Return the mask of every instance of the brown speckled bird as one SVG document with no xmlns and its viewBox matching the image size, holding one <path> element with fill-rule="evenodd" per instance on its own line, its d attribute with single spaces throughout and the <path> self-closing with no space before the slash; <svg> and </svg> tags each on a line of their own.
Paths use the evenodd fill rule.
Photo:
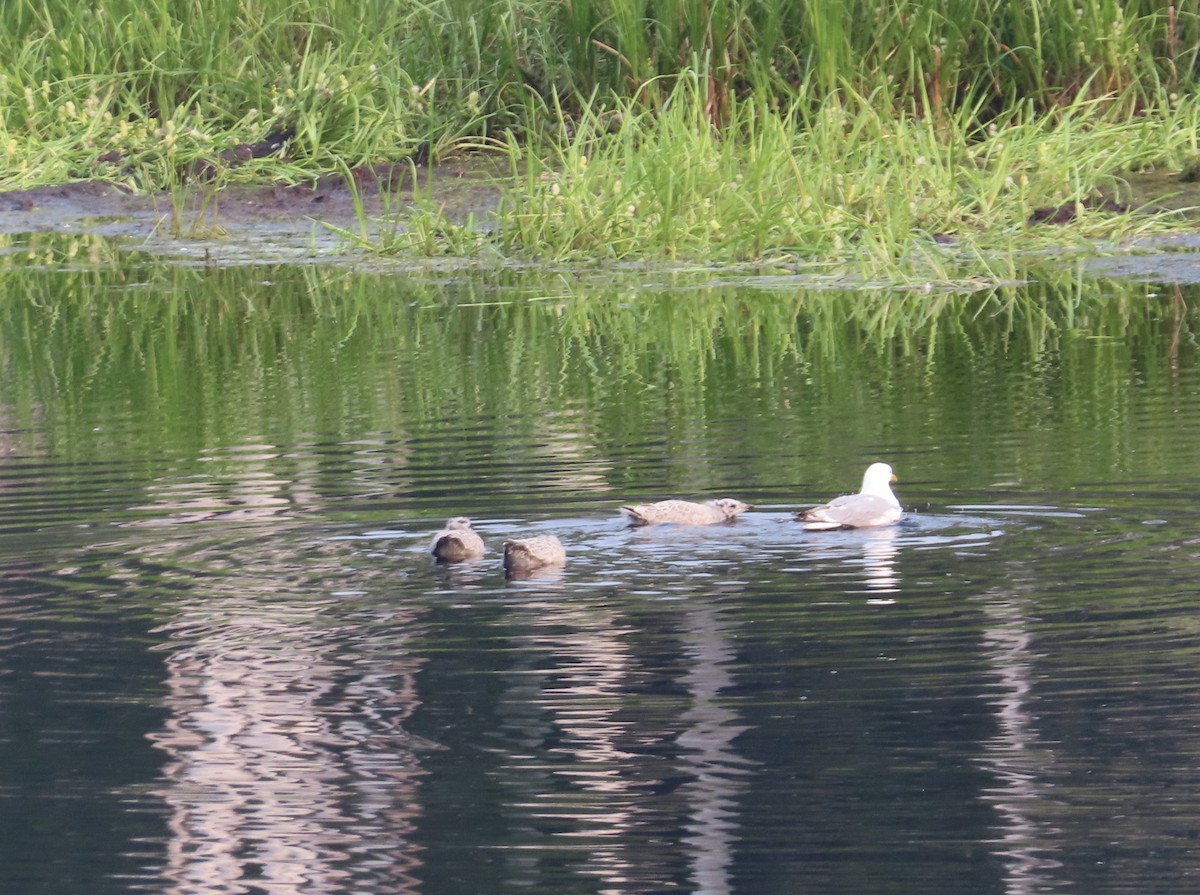
<svg viewBox="0 0 1200 895">
<path fill-rule="evenodd" d="M 566 554 L 562 542 L 555 535 L 539 535 L 522 539 L 509 539 L 504 542 L 504 568 L 507 573 L 524 573 L 550 567 L 562 566 L 565 562 Z"/>
<path fill-rule="evenodd" d="M 431 543 L 431 551 L 434 557 L 442 562 L 457 562 L 481 558 L 485 551 L 484 543 L 479 535 L 472 527 L 469 518 L 459 516 L 450 518 L 447 522 L 444 529 L 435 535 Z"/>
<path fill-rule="evenodd" d="M 733 498 L 722 498 L 701 503 L 697 503 L 675 499 L 660 501 L 652 504 L 625 506 L 621 507 L 621 512 L 629 516 L 633 525 L 646 525 L 670 523 L 685 525 L 706 525 L 730 521 L 753 507 Z"/>
</svg>

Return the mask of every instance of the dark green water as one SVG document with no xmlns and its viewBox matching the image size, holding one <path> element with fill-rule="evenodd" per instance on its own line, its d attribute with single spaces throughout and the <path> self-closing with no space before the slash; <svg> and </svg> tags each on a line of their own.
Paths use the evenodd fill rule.
<svg viewBox="0 0 1200 895">
<path fill-rule="evenodd" d="M 1200 578 L 1198 292 L 1039 271 L 1026 288 L 971 295 L 806 293 L 780 282 L 681 276 L 484 273 L 357 274 L 329 268 L 171 268 L 133 261 L 116 266 L 40 269 L 13 262 L 0 271 L 0 891 L 52 893 L 854 893 L 1191 892 L 1200 873 Z M 855 488 L 866 464 L 882 458 L 896 467 L 906 521 L 882 531 L 807 534 L 789 520 L 794 510 Z M 691 530 L 626 528 L 616 509 L 628 501 L 731 495 L 757 504 L 736 525 Z M 508 534 L 556 532 L 570 554 L 562 574 L 506 583 L 496 549 Z M 435 567 L 426 553 L 430 533 L 455 513 L 472 517 L 492 550 L 480 563 Z"/>
</svg>

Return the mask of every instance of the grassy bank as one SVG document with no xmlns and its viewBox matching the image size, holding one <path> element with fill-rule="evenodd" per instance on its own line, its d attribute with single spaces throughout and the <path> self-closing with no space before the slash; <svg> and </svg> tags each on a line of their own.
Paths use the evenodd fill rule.
<svg viewBox="0 0 1200 895">
<path fill-rule="evenodd" d="M 1197 121 L 1194 111 L 1165 108 L 1126 119 L 1100 121 L 1096 101 L 1078 100 L 1050 117 L 1023 107 L 980 127 L 966 109 L 940 121 L 896 115 L 876 97 L 843 92 L 816 105 L 800 99 L 784 113 L 774 113 L 755 102 L 732 103 L 726 132 L 705 127 L 701 81 L 676 87 L 670 104 L 652 117 L 623 106 L 613 129 L 603 117 L 585 117 L 573 136 L 543 164 L 529 167 L 525 183 L 510 195 L 501 232 L 513 248 L 552 249 L 566 256 L 644 257 L 648 254 L 727 261 L 801 258 L 831 262 L 846 258 L 863 271 L 904 261 L 949 272 L 985 253 L 1032 249 L 1044 244 L 1130 234 L 1159 223 L 1149 216 L 1124 214 L 1132 200 L 1124 174 L 1196 151 Z"/>
<path fill-rule="evenodd" d="M 1122 177 L 1148 167 L 1176 171 L 1196 157 L 1198 124 L 1194 106 L 1200 18 L 1194 3 L 1037 0 L 901 0 L 897 2 L 575 2 L 528 0 L 361 3 L 348 0 L 110 0 L 87 6 L 56 0 L 16 0 L 0 8 L 0 185 L 11 188 L 97 177 L 151 192 L 189 181 L 270 180 L 300 183 L 362 165 L 425 160 L 481 149 L 511 155 L 515 182 L 506 188 L 496 240 L 429 240 L 429 232 L 458 233 L 429 208 L 417 239 L 375 240 L 375 249 L 399 251 L 501 251 L 544 257 L 839 261 L 867 270 L 907 259 L 937 272 L 983 252 L 1006 251 L 1041 215 L 1073 226 L 1033 228 L 1033 240 L 1125 235 L 1149 222 L 1126 214 Z"/>
</svg>

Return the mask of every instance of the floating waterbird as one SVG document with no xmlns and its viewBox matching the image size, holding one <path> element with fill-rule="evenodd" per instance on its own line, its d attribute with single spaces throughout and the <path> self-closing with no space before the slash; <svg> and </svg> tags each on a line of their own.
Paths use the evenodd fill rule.
<svg viewBox="0 0 1200 895">
<path fill-rule="evenodd" d="M 864 475 L 860 493 L 837 497 L 828 503 L 797 513 L 795 518 L 805 523 L 805 530 L 829 530 L 870 527 L 889 525 L 901 519 L 902 509 L 890 486 L 897 478 L 888 464 L 877 462 L 870 465 Z"/>
<path fill-rule="evenodd" d="M 507 574 L 522 574 L 549 567 L 560 566 L 565 563 L 566 555 L 562 542 L 555 535 L 538 535 L 529 538 L 521 539 L 509 539 L 504 542 L 504 569 Z"/>
<path fill-rule="evenodd" d="M 442 562 L 457 562 L 481 558 L 485 551 L 484 543 L 479 535 L 472 527 L 469 518 L 460 516 L 450 518 L 443 529 L 434 536 L 431 545 L 431 552 L 436 559 Z"/>
<path fill-rule="evenodd" d="M 620 508 L 621 512 L 630 517 L 632 525 L 646 525 L 668 523 L 687 525 L 705 525 L 730 521 L 753 507 L 733 498 L 722 498 L 701 503 L 697 503 L 676 499 L 666 500 L 644 505 L 624 506 Z"/>
</svg>

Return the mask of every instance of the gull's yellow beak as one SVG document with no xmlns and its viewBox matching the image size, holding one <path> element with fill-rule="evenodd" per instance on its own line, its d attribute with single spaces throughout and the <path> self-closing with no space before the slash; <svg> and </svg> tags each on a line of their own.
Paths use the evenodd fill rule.
<svg viewBox="0 0 1200 895">
<path fill-rule="evenodd" d="M 894 473 L 891 476 L 890 481 L 893 482 L 898 482 L 899 480 L 898 476 Z"/>
</svg>

